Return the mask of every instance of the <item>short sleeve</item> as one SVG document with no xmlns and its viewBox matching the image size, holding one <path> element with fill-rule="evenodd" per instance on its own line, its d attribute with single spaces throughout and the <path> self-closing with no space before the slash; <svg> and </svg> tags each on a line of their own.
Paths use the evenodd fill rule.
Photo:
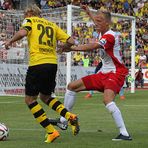
<svg viewBox="0 0 148 148">
<path fill-rule="evenodd" d="M 115 43 L 115 39 L 113 35 L 111 34 L 107 34 L 103 35 L 99 41 L 99 43 L 105 50 L 112 49 Z"/>
<path fill-rule="evenodd" d="M 65 43 L 70 36 L 59 27 L 56 25 L 56 39 Z"/>
<path fill-rule="evenodd" d="M 32 24 L 30 19 L 24 19 L 21 27 L 22 28 L 26 30 L 27 30 L 28 34 L 32 29 Z"/>
</svg>

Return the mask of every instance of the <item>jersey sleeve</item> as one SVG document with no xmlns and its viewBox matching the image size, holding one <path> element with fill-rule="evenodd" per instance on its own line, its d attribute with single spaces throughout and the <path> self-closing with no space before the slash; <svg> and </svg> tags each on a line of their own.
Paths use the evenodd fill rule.
<svg viewBox="0 0 148 148">
<path fill-rule="evenodd" d="M 108 51 L 106 50 L 112 49 L 115 43 L 115 39 L 113 35 L 109 34 L 104 34 L 106 35 L 103 35 L 99 41 L 99 45 L 101 45 L 104 49 L 104 50 Z"/>
<path fill-rule="evenodd" d="M 65 43 L 70 36 L 66 33 L 59 27 L 56 25 L 56 39 L 60 41 Z"/>
<path fill-rule="evenodd" d="M 32 25 L 31 20 L 26 18 L 25 20 L 24 18 L 24 20 L 21 27 L 22 28 L 26 30 L 27 30 L 28 34 L 30 33 L 32 29 Z"/>
</svg>

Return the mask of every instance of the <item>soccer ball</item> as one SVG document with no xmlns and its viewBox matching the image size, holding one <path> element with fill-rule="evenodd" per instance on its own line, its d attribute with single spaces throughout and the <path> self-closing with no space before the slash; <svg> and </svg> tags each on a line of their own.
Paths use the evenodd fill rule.
<svg viewBox="0 0 148 148">
<path fill-rule="evenodd" d="M 5 124 L 4 123 L 0 123 L 0 141 L 2 141 L 6 140 L 9 134 L 9 130 Z"/>
</svg>

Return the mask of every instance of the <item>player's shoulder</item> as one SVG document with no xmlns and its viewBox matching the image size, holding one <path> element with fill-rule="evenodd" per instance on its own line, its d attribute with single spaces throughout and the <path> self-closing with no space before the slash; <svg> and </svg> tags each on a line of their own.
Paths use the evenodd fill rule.
<svg viewBox="0 0 148 148">
<path fill-rule="evenodd" d="M 48 19 L 41 17 L 31 16 L 33 17 L 27 17 L 23 20 L 28 20 L 28 21 L 37 23 L 48 22 L 52 24 L 53 23 L 48 20 Z"/>
<path fill-rule="evenodd" d="M 34 17 L 27 17 L 23 20 L 28 20 L 26 21 L 31 22 L 33 18 Z"/>
<path fill-rule="evenodd" d="M 101 40 L 114 41 L 116 37 L 116 33 L 112 30 L 108 30 L 101 38 Z"/>
<path fill-rule="evenodd" d="M 27 17 L 23 20 L 22 25 L 25 25 L 27 23 L 31 23 L 31 18 Z"/>
</svg>

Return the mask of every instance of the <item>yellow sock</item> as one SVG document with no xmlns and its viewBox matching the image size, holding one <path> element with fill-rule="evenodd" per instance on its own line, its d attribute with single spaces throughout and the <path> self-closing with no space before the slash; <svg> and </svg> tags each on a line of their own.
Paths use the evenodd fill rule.
<svg viewBox="0 0 148 148">
<path fill-rule="evenodd" d="M 57 112 L 62 116 L 66 118 L 68 120 L 70 117 L 71 113 L 69 112 L 68 111 L 60 101 L 55 98 L 50 98 L 48 102 L 48 104 L 51 108 Z"/>
<path fill-rule="evenodd" d="M 38 123 L 40 123 L 42 127 L 46 129 L 47 133 L 53 133 L 51 132 L 55 131 L 55 129 L 50 123 L 46 115 L 46 114 L 43 109 L 41 105 L 37 103 L 39 102 L 36 101 L 28 106 L 30 109 L 32 113 L 36 119 Z"/>
</svg>

